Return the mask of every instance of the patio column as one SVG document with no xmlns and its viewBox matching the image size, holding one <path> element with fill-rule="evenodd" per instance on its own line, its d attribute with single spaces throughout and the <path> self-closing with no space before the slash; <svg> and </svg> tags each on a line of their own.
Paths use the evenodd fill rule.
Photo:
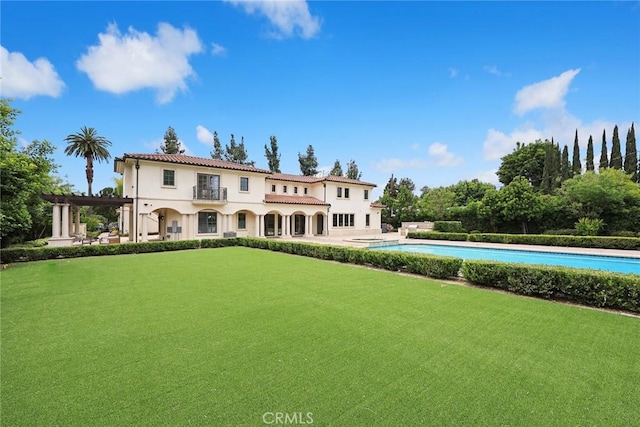
<svg viewBox="0 0 640 427">
<path fill-rule="evenodd" d="M 148 221 L 147 214 L 140 214 L 141 228 L 142 237 L 141 240 L 143 242 L 147 242 L 148 240 Z"/>
<path fill-rule="evenodd" d="M 61 232 L 60 228 L 61 224 L 60 213 L 60 205 L 56 203 L 57 204 L 53 204 L 52 217 L 52 238 L 58 238 L 61 236 Z"/>
<path fill-rule="evenodd" d="M 183 238 L 187 239 L 191 239 L 189 232 L 188 221 L 188 217 L 185 213 L 181 215 L 182 229 L 182 234 Z"/>
<path fill-rule="evenodd" d="M 68 204 L 63 204 L 62 207 L 62 224 L 61 237 L 69 237 L 69 226 L 70 218 L 69 211 L 70 205 Z"/>
<path fill-rule="evenodd" d="M 78 234 L 79 232 L 80 234 L 80 208 L 78 205 L 75 209 L 75 214 L 74 229 L 74 233 Z"/>
<path fill-rule="evenodd" d="M 309 215 L 307 215 L 306 226 L 306 234 L 313 234 L 312 231 L 312 222 L 313 216 Z"/>
<path fill-rule="evenodd" d="M 288 236 L 289 234 L 289 228 L 288 223 L 289 219 L 289 215 L 284 215 L 283 218 L 283 236 Z"/>
</svg>

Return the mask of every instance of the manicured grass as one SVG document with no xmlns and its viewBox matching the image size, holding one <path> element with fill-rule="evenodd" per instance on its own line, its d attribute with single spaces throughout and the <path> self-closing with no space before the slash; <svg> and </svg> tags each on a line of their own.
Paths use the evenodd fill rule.
<svg viewBox="0 0 640 427">
<path fill-rule="evenodd" d="M 314 425 L 640 425 L 640 319 L 353 266 L 240 247 L 50 261 L 12 265 L 1 273 L 1 412 L 3 425 L 262 425 L 264 412 L 311 413 Z"/>
</svg>

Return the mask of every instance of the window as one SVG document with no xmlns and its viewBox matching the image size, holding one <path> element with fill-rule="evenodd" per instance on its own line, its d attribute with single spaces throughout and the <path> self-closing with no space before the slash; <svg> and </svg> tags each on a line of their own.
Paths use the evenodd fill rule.
<svg viewBox="0 0 640 427">
<path fill-rule="evenodd" d="M 306 187 L 304 187 L 304 195 L 307 195 L 308 193 L 308 188 Z"/>
<path fill-rule="evenodd" d="M 287 193 L 287 186 L 285 185 L 283 185 L 283 193 Z"/>
<path fill-rule="evenodd" d="M 249 190 L 249 178 L 247 177 L 240 177 L 240 191 L 244 192 L 248 192 Z"/>
<path fill-rule="evenodd" d="M 342 214 L 333 214 L 333 227 L 354 227 L 355 225 L 355 214 L 344 214 L 340 213 Z"/>
<path fill-rule="evenodd" d="M 298 194 L 298 187 L 296 186 L 294 186 L 294 194 Z"/>
<path fill-rule="evenodd" d="M 344 191 L 344 196 L 345 198 L 349 198 L 349 188 L 345 188 Z"/>
<path fill-rule="evenodd" d="M 369 200 L 369 191 L 370 190 L 366 189 L 364 191 L 364 200 Z"/>
<path fill-rule="evenodd" d="M 217 233 L 217 212 L 198 212 L 198 233 L 204 234 L 207 233 Z"/>
<path fill-rule="evenodd" d="M 274 193 L 276 192 L 276 186 L 277 185 L 273 184 L 271 186 L 271 192 Z"/>
<path fill-rule="evenodd" d="M 161 185 L 166 186 L 175 187 L 175 170 L 171 170 L 165 169 L 163 171 L 163 184 Z"/>
<path fill-rule="evenodd" d="M 338 198 L 342 198 L 342 187 L 337 187 L 337 196 Z"/>
<path fill-rule="evenodd" d="M 239 230 L 243 230 L 246 229 L 246 213 L 238 213 L 238 222 L 237 227 Z"/>
<path fill-rule="evenodd" d="M 370 214 L 365 214 L 365 226 L 368 227 L 370 226 Z"/>
</svg>

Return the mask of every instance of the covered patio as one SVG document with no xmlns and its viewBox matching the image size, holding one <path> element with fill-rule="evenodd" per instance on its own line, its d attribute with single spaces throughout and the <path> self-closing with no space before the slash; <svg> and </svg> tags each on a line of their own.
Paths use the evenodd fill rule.
<svg viewBox="0 0 640 427">
<path fill-rule="evenodd" d="M 88 196 L 72 194 L 41 194 L 43 199 L 52 203 L 52 236 L 49 242 L 49 246 L 71 246 L 80 232 L 80 207 L 85 206 L 107 206 L 120 207 L 127 203 L 133 203 L 133 198 Z"/>
</svg>

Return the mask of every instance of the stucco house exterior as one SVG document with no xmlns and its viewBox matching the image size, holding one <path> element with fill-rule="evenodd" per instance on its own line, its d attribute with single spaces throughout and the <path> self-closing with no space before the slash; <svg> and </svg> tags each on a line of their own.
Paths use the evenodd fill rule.
<svg viewBox="0 0 640 427">
<path fill-rule="evenodd" d="M 336 176 L 306 176 L 276 173 L 254 167 L 212 159 L 174 154 L 125 154 L 115 160 L 114 171 L 123 175 L 123 191 L 127 200 L 133 200 L 121 206 L 121 231 L 129 234 L 129 241 L 148 241 L 151 233 L 163 240 L 176 240 L 240 236 L 270 237 L 323 236 L 342 236 L 380 233 L 382 206 L 372 202 L 371 197 L 375 184 Z"/>
</svg>

